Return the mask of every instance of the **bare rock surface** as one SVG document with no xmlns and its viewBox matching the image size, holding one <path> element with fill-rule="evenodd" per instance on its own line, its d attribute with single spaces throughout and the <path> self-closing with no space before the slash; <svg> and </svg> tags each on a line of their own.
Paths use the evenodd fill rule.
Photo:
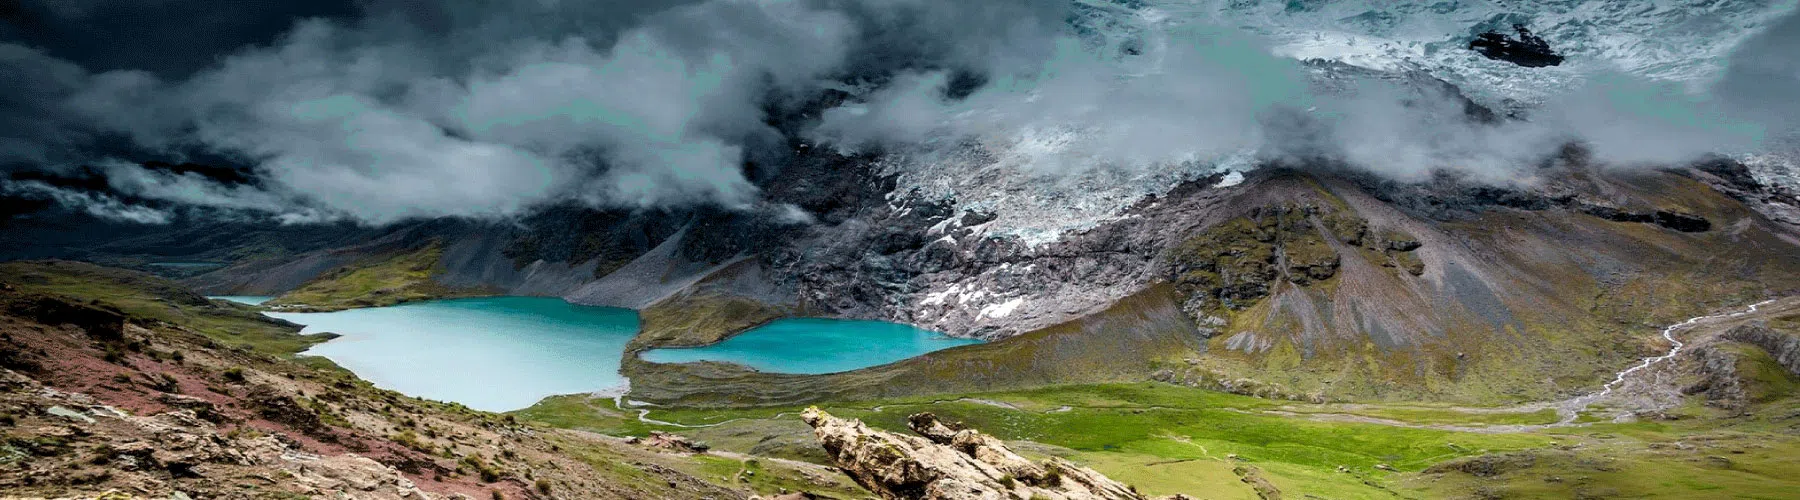
<svg viewBox="0 0 1800 500">
<path fill-rule="evenodd" d="M 874 430 L 858 420 L 837 418 L 815 407 L 801 414 L 833 460 L 855 481 L 884 498 L 940 500 L 1038 498 L 1057 500 L 1137 500 L 1148 499 L 1133 488 L 1094 471 L 1056 457 L 1037 464 L 1015 453 L 997 438 L 951 423 L 943 422 L 930 412 L 912 415 L 908 424 L 919 437 Z"/>
<path fill-rule="evenodd" d="M 26 494 L 59 492 L 66 494 L 83 492 L 83 485 L 105 486 L 129 499 L 129 491 L 164 498 L 189 492 L 207 497 L 234 497 L 255 492 L 249 485 L 281 483 L 291 493 L 318 497 L 346 494 L 359 498 L 430 499 L 444 496 L 423 491 L 393 467 L 355 453 L 313 454 L 278 436 L 240 437 L 224 432 L 186 408 L 145 416 L 134 415 L 99 403 L 86 394 L 58 391 L 10 370 L 0 369 L 8 390 L 0 394 L 0 403 L 15 409 L 47 408 L 40 413 L 25 413 L 13 416 L 29 426 L 9 433 L 10 442 L 31 444 L 6 462 L 7 474 L 0 474 L 0 489 Z"/>
</svg>

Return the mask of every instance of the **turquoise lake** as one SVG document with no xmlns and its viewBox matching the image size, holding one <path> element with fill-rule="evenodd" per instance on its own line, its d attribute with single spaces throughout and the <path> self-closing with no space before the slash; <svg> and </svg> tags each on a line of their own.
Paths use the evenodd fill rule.
<svg viewBox="0 0 1800 500">
<path fill-rule="evenodd" d="M 303 354 L 326 357 L 380 387 L 423 398 L 460 403 L 484 411 L 508 411 L 524 408 L 549 395 L 623 390 L 626 381 L 618 372 L 624 345 L 639 329 L 636 312 L 626 309 L 572 305 L 557 298 L 499 297 L 443 300 L 323 313 L 292 313 L 270 312 L 265 314 L 305 325 L 304 333 L 332 332 L 343 336 L 314 346 Z"/>
<path fill-rule="evenodd" d="M 798 318 L 777 320 L 709 346 L 694 348 L 670 348 L 649 350 L 640 355 L 641 359 L 661 363 L 716 361 L 736 363 L 767 372 L 802 374 L 821 374 L 847 371 L 894 362 L 942 349 L 981 342 L 976 340 L 956 338 L 906 325 L 875 321 Z"/>
<path fill-rule="evenodd" d="M 265 312 L 269 316 L 305 325 L 303 334 L 334 333 L 342 336 L 314 346 L 302 354 L 325 357 L 380 387 L 419 397 L 459 403 L 481 410 L 507 411 L 525 408 L 550 395 L 624 391 L 628 382 L 618 373 L 624 346 L 640 328 L 635 310 L 574 305 L 552 297 L 497 297 L 427 301 L 394 306 L 321 313 Z M 876 321 L 783 318 L 711 346 L 683 349 L 656 349 L 641 354 L 647 360 L 664 364 L 705 360 L 737 363 L 768 372 L 810 374 L 841 372 L 898 361 L 945 348 L 978 343 L 908 326 Z M 255 305 L 272 298 L 259 296 L 214 296 L 219 299 Z"/>
<path fill-rule="evenodd" d="M 250 305 L 259 305 L 273 299 L 273 296 L 211 296 L 207 298 L 223 300 Z"/>
</svg>

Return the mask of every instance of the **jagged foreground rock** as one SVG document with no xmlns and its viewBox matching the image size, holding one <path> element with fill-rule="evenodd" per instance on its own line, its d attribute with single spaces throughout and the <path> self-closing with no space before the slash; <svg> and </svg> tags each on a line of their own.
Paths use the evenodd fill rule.
<svg viewBox="0 0 1800 500">
<path fill-rule="evenodd" d="M 353 494 L 357 499 L 446 498 L 423 491 L 394 468 L 358 454 L 315 455 L 271 434 L 249 439 L 233 439 L 188 408 L 139 417 L 100 403 L 89 395 L 57 391 L 11 370 L 0 368 L 0 404 L 15 410 L 40 409 L 15 422 L 4 450 L 33 456 L 6 456 L 5 462 L 16 462 L 29 483 L 106 484 L 122 498 L 134 498 L 125 492 L 148 493 L 166 489 L 170 481 L 206 477 L 222 479 L 211 492 L 222 496 L 247 495 L 256 490 L 240 486 L 245 482 L 282 483 L 287 490 L 306 495 Z M 32 498 L 14 496 L 0 492 L 0 498 Z"/>
<path fill-rule="evenodd" d="M 889 499 L 959 500 L 964 499 L 1147 500 L 1133 488 L 1094 471 L 1054 457 L 1037 464 L 1011 451 L 1000 440 L 975 430 L 943 422 L 930 412 L 910 416 L 909 427 L 923 438 L 874 430 L 858 420 L 837 418 L 813 406 L 801 414 L 829 454 L 846 473 L 867 489 Z"/>
</svg>

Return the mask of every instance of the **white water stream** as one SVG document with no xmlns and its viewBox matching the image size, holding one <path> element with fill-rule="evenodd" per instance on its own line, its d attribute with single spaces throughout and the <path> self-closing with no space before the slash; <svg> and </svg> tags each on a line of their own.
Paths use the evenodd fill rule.
<svg viewBox="0 0 1800 500">
<path fill-rule="evenodd" d="M 1571 415 L 1565 418 L 1573 419 L 1572 413 L 1581 411 L 1596 401 L 1609 395 L 1633 373 L 1649 367 L 1656 363 L 1674 358 L 1687 345 L 1673 336 L 1676 331 L 1703 321 L 1714 319 L 1737 317 L 1757 312 L 1759 307 L 1774 302 L 1775 298 L 1749 305 L 1745 310 L 1735 312 L 1693 317 L 1682 322 L 1667 326 L 1661 331 L 1661 335 L 1672 344 L 1669 351 L 1659 356 L 1645 358 L 1639 363 L 1618 372 L 1613 380 L 1607 383 L 1600 391 L 1569 400 L 1564 408 L 1570 411 Z"/>
</svg>

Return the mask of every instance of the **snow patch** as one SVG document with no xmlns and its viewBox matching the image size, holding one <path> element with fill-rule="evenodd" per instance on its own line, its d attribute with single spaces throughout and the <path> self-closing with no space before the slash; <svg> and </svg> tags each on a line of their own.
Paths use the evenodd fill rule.
<svg viewBox="0 0 1800 500">
<path fill-rule="evenodd" d="M 945 304 L 947 299 L 952 295 L 957 293 L 961 285 L 952 285 L 951 287 L 942 291 L 929 294 L 919 303 L 921 306 L 938 305 Z"/>
<path fill-rule="evenodd" d="M 991 305 L 984 307 L 980 312 L 980 316 L 985 317 L 998 319 L 1009 315 L 1017 308 L 1024 303 L 1024 298 L 1015 298 L 1005 302 Z"/>
<path fill-rule="evenodd" d="M 1214 185 L 1215 188 L 1222 188 L 1235 186 L 1241 184 L 1245 179 L 1244 175 L 1240 172 L 1234 170 L 1228 172 L 1219 182 Z"/>
</svg>

